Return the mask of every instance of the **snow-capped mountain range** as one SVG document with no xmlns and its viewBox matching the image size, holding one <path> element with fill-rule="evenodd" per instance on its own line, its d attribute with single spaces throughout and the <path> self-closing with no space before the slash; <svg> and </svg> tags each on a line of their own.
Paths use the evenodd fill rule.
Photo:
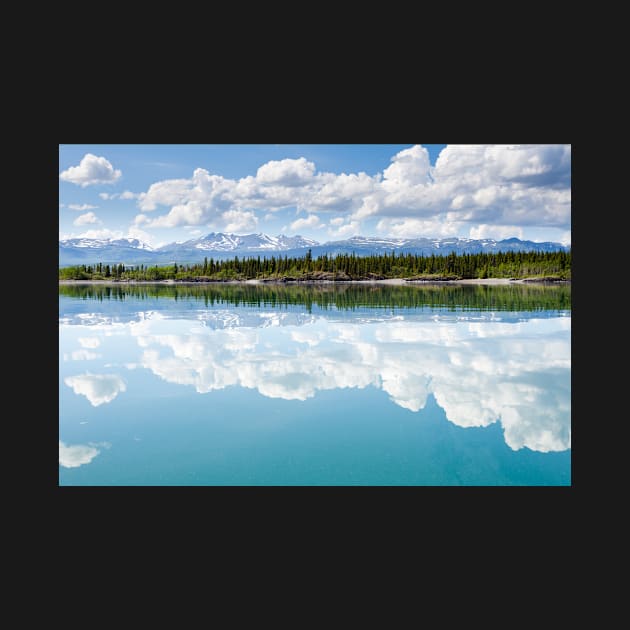
<svg viewBox="0 0 630 630">
<path fill-rule="evenodd" d="M 283 235 L 275 237 L 260 233 L 256 234 L 242 235 L 212 232 L 206 236 L 180 243 L 169 244 L 158 249 L 162 252 L 184 252 L 189 250 L 207 252 L 227 252 L 234 253 L 267 251 L 272 252 L 286 251 L 292 249 L 306 248 L 318 245 L 316 241 L 298 236 L 290 237 Z"/>
<path fill-rule="evenodd" d="M 77 248 L 101 249 L 107 247 L 118 247 L 138 249 L 142 250 L 153 251 L 153 248 L 139 240 L 131 238 L 115 239 L 103 239 L 81 238 L 76 238 L 63 241 L 60 241 L 60 245 Z"/>
<path fill-rule="evenodd" d="M 302 256 L 310 249 L 314 257 L 324 254 L 333 255 L 353 252 L 357 255 L 370 255 L 394 251 L 407 253 L 429 255 L 444 255 L 454 252 L 458 254 L 500 251 L 554 251 L 571 249 L 555 242 L 536 242 L 512 238 L 503 240 L 458 238 L 437 239 L 427 238 L 389 238 L 356 236 L 349 239 L 322 243 L 300 236 L 270 236 L 262 233 L 243 235 L 212 232 L 200 238 L 153 248 L 137 239 L 128 238 L 118 239 L 96 239 L 78 238 L 59 241 L 59 266 L 99 263 L 149 264 L 190 263 L 203 261 L 204 257 L 219 259 L 231 258 L 235 256 L 268 256 L 280 253 L 289 256 Z"/>
</svg>

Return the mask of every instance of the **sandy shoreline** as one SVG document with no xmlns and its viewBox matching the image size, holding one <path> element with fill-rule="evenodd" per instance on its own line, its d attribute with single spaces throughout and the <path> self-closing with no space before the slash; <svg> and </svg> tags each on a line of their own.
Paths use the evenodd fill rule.
<svg viewBox="0 0 630 630">
<path fill-rule="evenodd" d="M 549 282 L 531 280 L 527 282 L 523 279 L 513 280 L 501 278 L 449 280 L 440 281 L 430 280 L 417 280 L 411 281 L 401 278 L 393 279 L 371 280 L 348 280 L 344 281 L 320 280 L 296 281 L 265 281 L 254 279 L 239 281 L 235 280 L 223 282 L 219 281 L 203 282 L 177 281 L 172 280 L 152 281 L 121 281 L 99 280 L 59 280 L 59 285 L 104 285 L 115 286 L 138 285 L 165 285 L 169 286 L 186 285 L 202 286 L 207 285 L 229 285 L 233 284 L 264 285 L 335 285 L 348 284 L 371 285 L 410 285 L 414 286 L 433 285 L 499 285 L 540 283 L 551 284 L 560 284 L 569 283 L 569 281 Z"/>
</svg>

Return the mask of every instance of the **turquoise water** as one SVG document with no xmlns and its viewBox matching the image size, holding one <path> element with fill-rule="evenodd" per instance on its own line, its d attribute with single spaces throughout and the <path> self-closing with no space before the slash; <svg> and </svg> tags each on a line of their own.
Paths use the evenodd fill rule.
<svg viewBox="0 0 630 630">
<path fill-rule="evenodd" d="M 569 287 L 392 287 L 388 286 L 286 287 L 216 285 L 188 287 L 60 287 L 59 426 L 59 485 L 569 485 L 571 481 L 571 316 Z"/>
</svg>

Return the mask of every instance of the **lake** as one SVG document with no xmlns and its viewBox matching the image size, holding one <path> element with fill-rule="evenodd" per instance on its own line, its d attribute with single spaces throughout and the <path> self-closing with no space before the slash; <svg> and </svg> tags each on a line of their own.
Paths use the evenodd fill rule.
<svg viewBox="0 0 630 630">
<path fill-rule="evenodd" d="M 357 284 L 306 286 L 216 284 L 208 285 L 61 285 L 59 291 L 59 485 L 430 485 L 571 485 L 571 286 L 512 285 L 492 286 L 448 285 L 404 286 Z"/>
</svg>

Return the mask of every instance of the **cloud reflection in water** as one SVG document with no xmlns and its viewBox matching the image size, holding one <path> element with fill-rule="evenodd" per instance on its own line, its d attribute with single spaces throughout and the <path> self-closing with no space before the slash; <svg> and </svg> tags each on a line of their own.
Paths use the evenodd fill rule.
<svg viewBox="0 0 630 630">
<path fill-rule="evenodd" d="M 246 323 L 234 317 L 228 325 L 215 325 L 222 317 L 220 312 L 204 312 L 203 319 L 165 318 L 157 314 L 128 325 L 128 332 L 136 338 L 141 354 L 132 360 L 170 383 L 192 386 L 201 394 L 235 385 L 256 389 L 262 396 L 303 401 L 326 389 L 375 387 L 384 390 L 394 403 L 413 412 L 423 409 L 430 393 L 444 410 L 449 421 L 461 427 L 483 427 L 499 420 L 503 428 L 506 443 L 515 450 L 525 447 L 541 452 L 560 451 L 571 448 L 570 401 L 570 317 L 531 318 L 516 322 L 502 322 L 487 314 L 480 317 L 452 316 L 414 319 L 398 315 L 388 321 L 310 316 L 302 322 L 276 313 L 247 314 Z"/>
<path fill-rule="evenodd" d="M 121 377 L 115 374 L 88 374 L 84 374 L 66 377 L 64 381 L 66 385 L 72 388 L 75 394 L 85 396 L 94 407 L 110 402 L 116 398 L 120 392 L 126 391 L 126 386 Z"/>
</svg>

